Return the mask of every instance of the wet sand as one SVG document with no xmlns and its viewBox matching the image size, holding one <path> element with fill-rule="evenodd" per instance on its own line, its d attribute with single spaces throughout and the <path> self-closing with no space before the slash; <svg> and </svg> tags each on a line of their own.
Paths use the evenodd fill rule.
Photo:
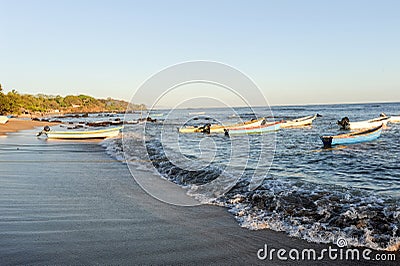
<svg viewBox="0 0 400 266">
<path fill-rule="evenodd" d="M 8 133 L 15 132 L 22 130 L 32 129 L 38 127 L 43 127 L 47 125 L 56 125 L 57 123 L 42 122 L 38 121 L 26 120 L 12 118 L 11 117 L 6 124 L 0 124 L 0 136 L 4 136 Z"/>
<path fill-rule="evenodd" d="M 304 261 L 300 262 L 272 260 L 261 261 L 257 257 L 257 251 L 266 244 L 276 249 L 313 248 L 320 250 L 329 246 L 312 243 L 288 237 L 283 233 L 268 230 L 252 231 L 240 227 L 225 208 L 207 205 L 192 207 L 183 207 L 173 206 L 156 200 L 145 193 L 135 182 L 125 164 L 109 157 L 98 143 L 44 141 L 34 137 L 35 131 L 31 130 L 20 134 L 12 134 L 0 139 L 0 260 L 2 265 L 77 265 L 111 264 L 116 265 L 151 264 L 194 264 L 207 265 L 264 264 L 283 265 L 293 264 L 314 265 L 337 265 L 341 261 Z M 365 262 L 350 261 L 345 264 L 356 265 L 366 264 Z M 153 173 L 138 170 L 137 173 L 144 177 Z"/>
</svg>

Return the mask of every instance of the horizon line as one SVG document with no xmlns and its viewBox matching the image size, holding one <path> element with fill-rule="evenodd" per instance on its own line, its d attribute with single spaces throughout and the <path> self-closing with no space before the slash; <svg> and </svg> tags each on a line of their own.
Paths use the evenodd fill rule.
<svg viewBox="0 0 400 266">
<path fill-rule="evenodd" d="M 287 106 L 288 107 L 299 106 L 320 105 L 342 105 L 363 104 L 393 104 L 400 103 L 400 101 L 372 101 L 368 102 L 346 102 L 324 103 L 311 103 L 289 104 L 272 104 L 268 106 L 271 107 L 283 107 Z M 269 105 L 254 105 L 252 106 L 234 106 L 224 107 L 218 106 L 196 107 L 192 107 L 174 108 L 176 109 L 180 109 L 184 110 L 193 109 L 191 110 L 198 109 L 208 109 L 212 108 L 216 109 L 231 108 L 244 108 L 248 107 L 255 108 L 262 107 L 266 107 Z M 155 108 L 151 110 L 154 110 L 173 109 L 170 107 L 161 107 L 159 108 Z"/>
</svg>

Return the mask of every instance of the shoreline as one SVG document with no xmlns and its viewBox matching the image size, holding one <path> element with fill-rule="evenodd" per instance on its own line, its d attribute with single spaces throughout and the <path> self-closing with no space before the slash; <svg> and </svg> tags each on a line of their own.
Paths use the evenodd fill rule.
<svg viewBox="0 0 400 266">
<path fill-rule="evenodd" d="M 20 119 L 16 118 L 10 118 L 6 124 L 0 124 L 0 136 L 5 136 L 9 133 L 17 132 L 17 131 L 33 129 L 39 127 L 49 125 L 58 125 L 59 123 L 37 121 Z"/>
<path fill-rule="evenodd" d="M 267 244 L 269 248 L 281 249 L 314 249 L 318 252 L 329 247 L 336 248 L 336 244 L 318 244 L 287 236 L 285 233 L 268 230 L 253 231 L 240 227 L 226 208 L 209 205 L 201 205 L 194 207 L 183 207 L 167 204 L 155 199 L 144 192 L 131 176 L 126 164 L 111 158 L 100 144 L 80 142 L 44 142 L 24 134 L 11 134 L 6 138 L 0 138 L 0 145 L 5 144 L 5 148 L 0 150 L 0 230 L 0 261 L 6 265 L 25 264 L 33 265 L 54 264 L 66 265 L 75 264 L 107 264 L 120 265 L 143 264 L 241 265 L 246 264 L 259 265 L 263 264 L 280 265 L 289 263 L 278 260 L 275 253 L 274 260 L 259 260 L 256 253 Z M 338 260 L 325 259 L 320 261 L 295 261 L 301 265 L 338 265 Z M 137 169 L 135 173 L 146 179 L 155 178 L 154 173 Z M 350 265 L 359 265 L 368 261 L 345 261 Z M 166 186 L 165 193 L 175 193 Z M 379 265 L 378 261 L 370 261 L 370 264 Z M 397 263 L 388 261 L 388 265 Z"/>
</svg>

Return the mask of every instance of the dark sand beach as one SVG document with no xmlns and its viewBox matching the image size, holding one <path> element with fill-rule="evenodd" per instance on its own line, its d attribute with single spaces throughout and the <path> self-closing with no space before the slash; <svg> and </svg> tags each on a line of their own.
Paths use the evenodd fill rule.
<svg viewBox="0 0 400 266">
<path fill-rule="evenodd" d="M 329 246 L 288 237 L 283 233 L 266 230 L 252 231 L 240 227 L 225 208 L 207 205 L 192 207 L 179 207 L 163 203 L 147 195 L 135 182 L 125 164 L 109 157 L 99 143 L 69 142 L 59 142 L 39 140 L 34 137 L 35 129 L 21 133 L 16 133 L 0 139 L 0 265 L 87 265 L 177 264 L 225 265 L 244 264 L 298 264 L 299 262 L 272 260 L 261 261 L 257 257 L 257 251 L 266 244 L 274 248 L 292 249 L 313 248 L 320 250 Z M 366 261 L 299 261 L 305 265 L 366 264 Z M 152 175 L 147 172 L 140 172 L 141 175 Z"/>
</svg>

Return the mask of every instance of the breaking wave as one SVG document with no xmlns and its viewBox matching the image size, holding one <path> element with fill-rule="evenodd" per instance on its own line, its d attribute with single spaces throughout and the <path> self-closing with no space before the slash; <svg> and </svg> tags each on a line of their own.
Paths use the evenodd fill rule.
<svg viewBox="0 0 400 266">
<path fill-rule="evenodd" d="M 350 246 L 366 247 L 378 250 L 398 250 L 400 246 L 400 212 L 398 152 L 399 146 L 395 140 L 400 132 L 395 130 L 392 135 L 380 139 L 378 143 L 362 144 L 349 149 L 326 152 L 317 151 L 321 144 L 315 140 L 320 132 L 315 128 L 290 131 L 289 135 L 297 138 L 287 140 L 287 133 L 278 133 L 278 147 L 274 162 L 262 183 L 253 191 L 249 187 L 251 180 L 251 169 L 238 173 L 236 183 L 228 192 L 217 197 L 199 187 L 215 179 L 224 172 L 226 165 L 217 159 L 199 170 L 193 171 L 172 162 L 170 158 L 183 151 L 164 146 L 158 137 L 154 135 L 146 139 L 146 152 L 135 149 L 144 138 L 133 128 L 124 133 L 129 144 L 124 146 L 121 139 L 113 139 L 102 142 L 108 154 L 119 160 L 125 160 L 129 163 L 142 168 L 143 152 L 147 153 L 153 167 L 148 169 L 156 172 L 166 179 L 188 189 L 188 194 L 198 199 L 204 204 L 213 204 L 226 207 L 242 227 L 252 230 L 268 229 L 285 232 L 290 236 L 318 243 L 331 243 L 340 238 L 346 239 Z M 192 159 L 191 163 L 202 163 L 196 153 L 186 153 L 185 158 Z M 379 145 L 396 149 L 390 156 L 385 157 L 383 152 L 388 152 L 378 147 Z M 332 125 L 327 121 L 320 126 L 332 131 Z M 284 113 L 280 116 L 293 116 L 293 113 Z M 332 108 L 336 114 L 338 108 Z M 369 151 L 366 158 L 365 150 Z M 192 141 L 188 139 L 185 143 Z"/>
</svg>

